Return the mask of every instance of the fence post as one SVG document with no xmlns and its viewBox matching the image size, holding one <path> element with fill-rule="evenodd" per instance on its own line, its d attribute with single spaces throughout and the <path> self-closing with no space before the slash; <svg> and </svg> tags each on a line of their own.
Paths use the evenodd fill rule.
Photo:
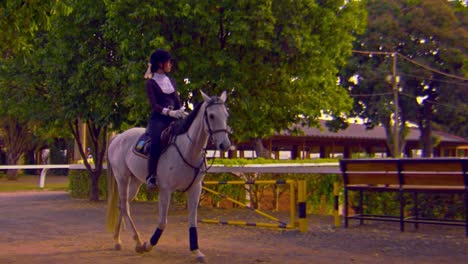
<svg viewBox="0 0 468 264">
<path fill-rule="evenodd" d="M 306 206 L 306 187 L 305 180 L 302 180 L 298 181 L 298 206 L 299 210 L 298 214 L 299 218 L 299 231 L 302 233 L 306 233 L 308 230 L 308 223 L 306 213 L 307 213 Z"/>
<path fill-rule="evenodd" d="M 41 170 L 39 184 L 39 188 L 43 189 L 45 186 L 46 175 L 48 170 L 47 168 L 44 168 Z"/>
<path fill-rule="evenodd" d="M 290 183 L 290 224 L 295 227 L 297 227 L 296 212 L 296 200 L 295 195 L 296 185 L 296 181 Z"/>
<path fill-rule="evenodd" d="M 339 212 L 339 182 L 335 181 L 333 185 L 334 203 L 334 223 L 335 227 L 340 227 L 341 224 Z"/>
</svg>

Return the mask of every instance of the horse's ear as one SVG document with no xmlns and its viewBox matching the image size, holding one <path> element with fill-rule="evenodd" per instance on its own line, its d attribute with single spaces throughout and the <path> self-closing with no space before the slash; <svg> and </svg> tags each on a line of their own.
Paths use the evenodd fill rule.
<svg viewBox="0 0 468 264">
<path fill-rule="evenodd" d="M 223 92 L 220 97 L 220 98 L 223 102 L 224 104 L 226 101 L 227 97 L 227 93 L 228 92 L 224 91 Z"/>
<path fill-rule="evenodd" d="M 207 95 L 201 90 L 200 91 L 202 96 L 204 100 L 205 101 L 209 101 L 211 98 Z"/>
</svg>

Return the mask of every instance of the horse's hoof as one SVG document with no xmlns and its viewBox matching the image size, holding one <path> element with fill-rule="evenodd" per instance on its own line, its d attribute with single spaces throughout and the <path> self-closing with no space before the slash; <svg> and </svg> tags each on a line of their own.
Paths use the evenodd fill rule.
<svg viewBox="0 0 468 264">
<path fill-rule="evenodd" d="M 152 247 L 148 247 L 146 242 L 144 242 L 143 245 L 138 245 L 135 247 L 135 251 L 138 253 L 142 253 L 149 252 L 151 251 Z"/>
<path fill-rule="evenodd" d="M 205 263 L 205 257 L 203 256 L 198 256 L 196 259 L 197 262 L 200 263 Z"/>
<path fill-rule="evenodd" d="M 121 244 L 116 243 L 114 247 L 116 251 L 117 249 L 119 252 L 122 248 Z"/>
<path fill-rule="evenodd" d="M 152 245 L 147 243 L 148 242 L 144 242 L 143 247 L 145 251 L 145 252 L 149 252 L 151 251 L 153 247 Z"/>
<path fill-rule="evenodd" d="M 199 263 L 205 263 L 205 255 L 199 250 L 195 250 L 191 252 L 195 255 L 196 255 L 196 261 Z"/>
<path fill-rule="evenodd" d="M 144 244 L 142 245 L 136 245 L 135 250 L 136 252 L 141 254 L 145 252 L 145 248 Z"/>
</svg>

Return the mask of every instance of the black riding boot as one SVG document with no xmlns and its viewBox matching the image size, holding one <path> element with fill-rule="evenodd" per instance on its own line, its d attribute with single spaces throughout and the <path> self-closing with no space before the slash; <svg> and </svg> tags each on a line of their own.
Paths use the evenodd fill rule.
<svg viewBox="0 0 468 264">
<path fill-rule="evenodd" d="M 153 151 L 153 148 L 154 149 L 158 150 L 158 146 L 154 146 L 152 145 L 151 147 L 150 154 L 148 158 L 148 175 L 146 179 L 147 189 L 150 191 L 156 191 L 157 187 L 157 181 L 156 183 L 157 175 L 157 165 L 159 157 L 159 151 Z"/>
<path fill-rule="evenodd" d="M 156 180 L 156 173 L 158 169 L 158 167 L 157 163 L 158 157 L 153 157 L 155 156 L 150 154 L 148 158 L 148 175 L 146 178 L 146 188 L 150 191 L 155 191 L 158 186 L 157 187 Z"/>
</svg>

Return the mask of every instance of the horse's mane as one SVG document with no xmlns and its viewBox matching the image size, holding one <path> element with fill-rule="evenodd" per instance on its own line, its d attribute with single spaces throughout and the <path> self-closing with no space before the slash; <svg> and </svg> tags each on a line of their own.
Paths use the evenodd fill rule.
<svg viewBox="0 0 468 264">
<path fill-rule="evenodd" d="M 173 125 L 173 133 L 176 135 L 186 133 L 192 124 L 198 113 L 203 103 L 203 101 L 196 105 L 193 111 L 184 119 L 180 119 L 176 121 Z"/>
</svg>

